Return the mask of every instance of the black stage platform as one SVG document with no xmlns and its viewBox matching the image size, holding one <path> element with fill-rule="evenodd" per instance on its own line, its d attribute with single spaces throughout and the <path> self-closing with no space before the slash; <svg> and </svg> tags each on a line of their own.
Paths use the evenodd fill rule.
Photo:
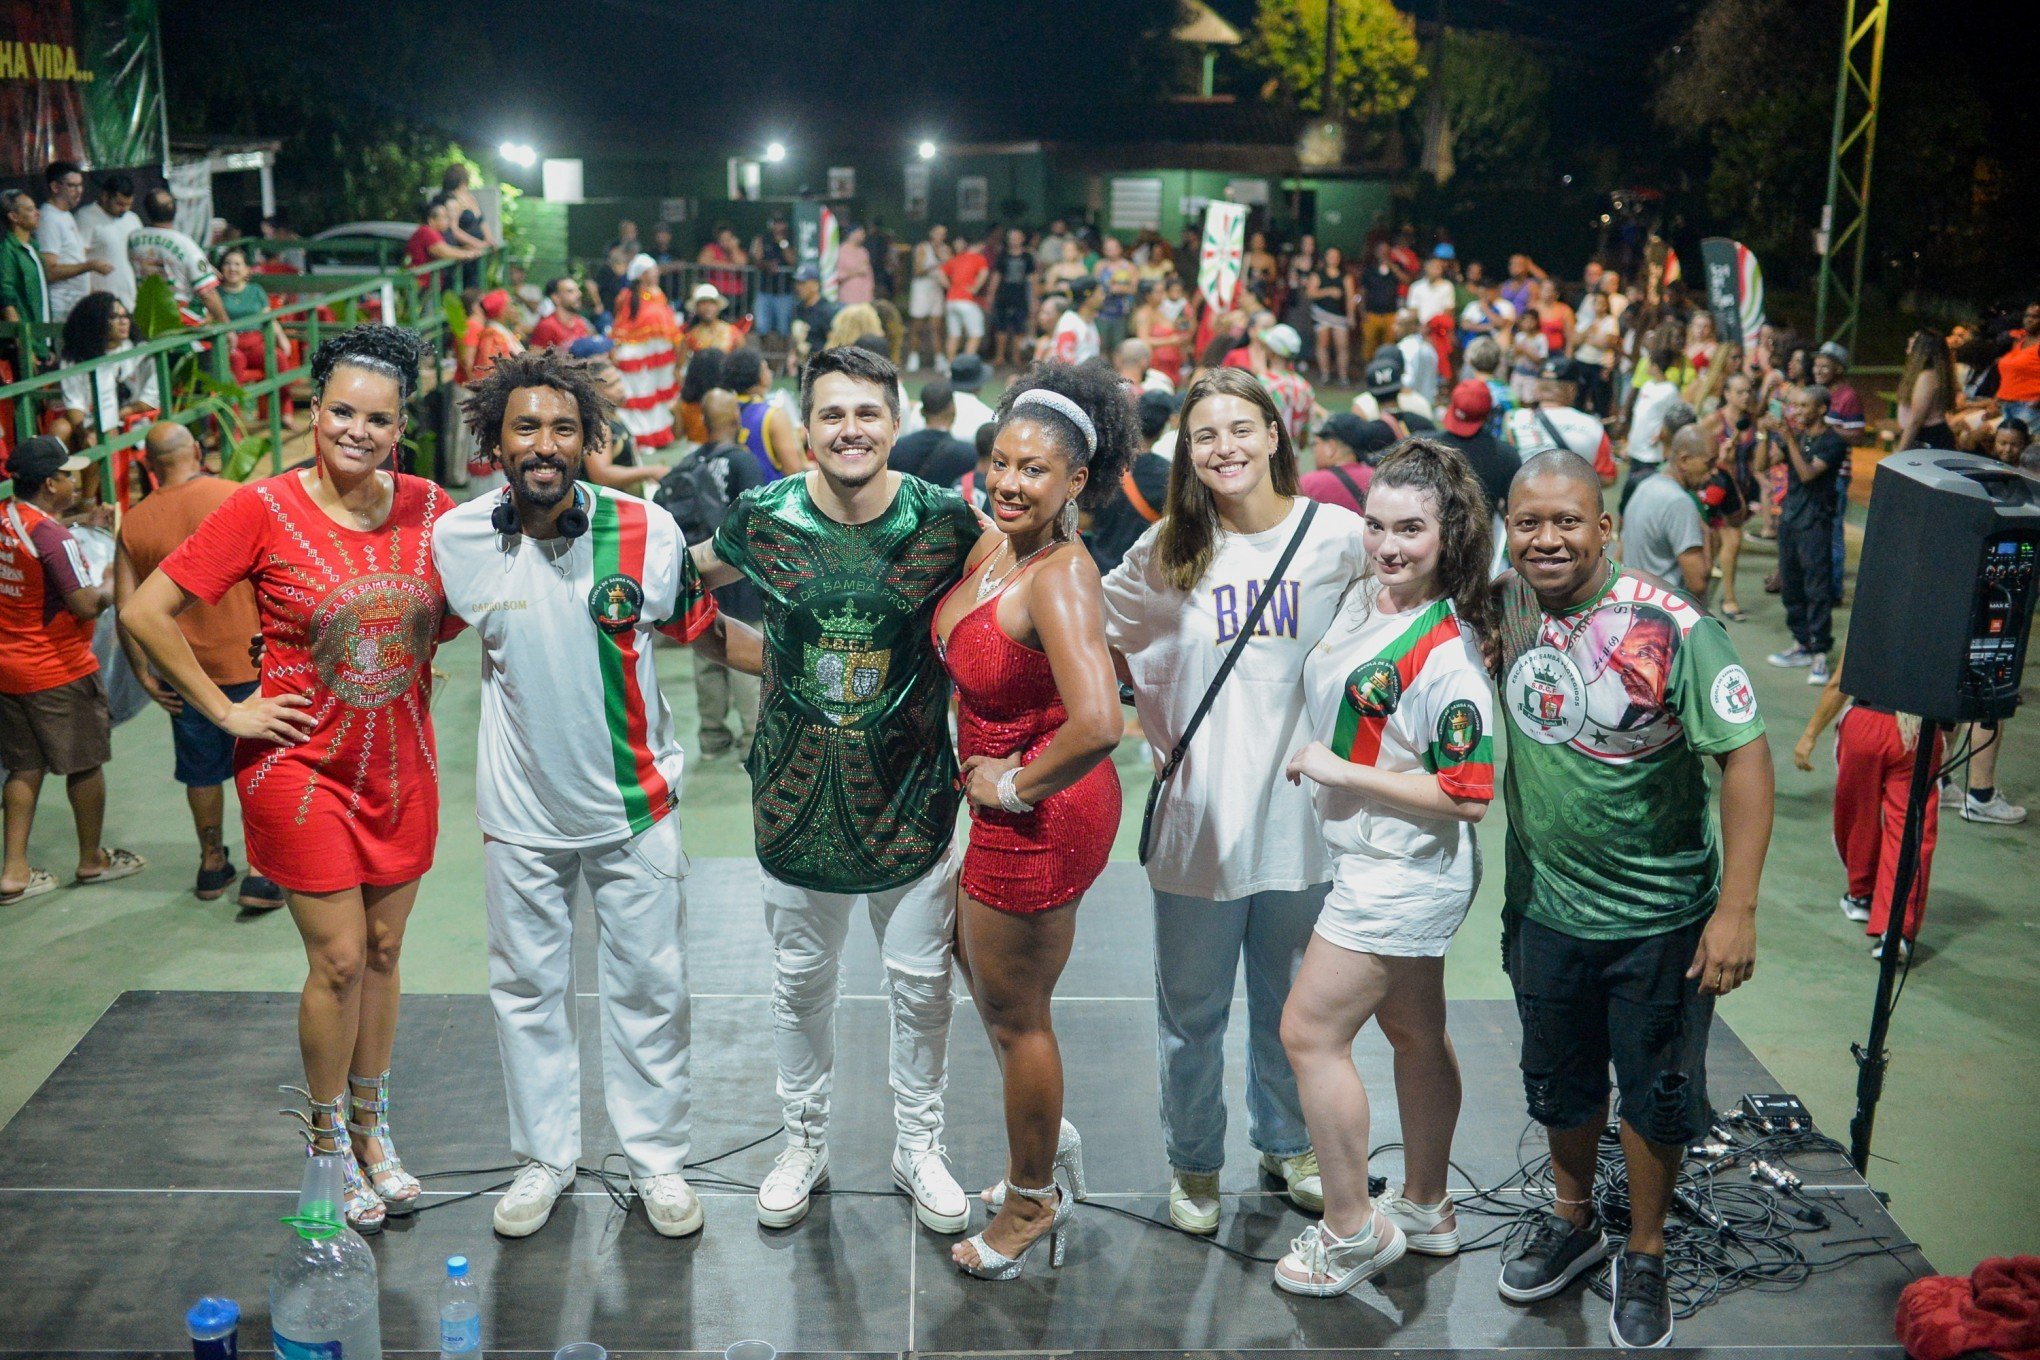
<svg viewBox="0 0 2040 1360">
<path fill-rule="evenodd" d="M 435 1354 L 437 1290 L 447 1255 L 467 1254 L 481 1283 L 488 1354 L 545 1356 L 565 1341 L 596 1339 L 618 1357 L 711 1352 L 752 1336 L 802 1354 L 1362 1352 L 1372 1356 L 1555 1356 L 1606 1346 L 1606 1303 L 1582 1290 L 1526 1310 L 1498 1299 L 1494 1249 L 1440 1262 L 1412 1256 L 1341 1300 L 1299 1300 L 1274 1289 L 1269 1266 L 1238 1261 L 1197 1240 L 1093 1207 L 1079 1209 L 1065 1269 L 1052 1272 L 1040 1252 L 1017 1283 L 964 1279 L 947 1260 L 950 1242 L 918 1227 L 890 1186 L 891 1122 L 876 948 L 860 923 L 846 963 L 832 1164 L 836 1190 L 793 1230 L 762 1230 L 747 1194 L 703 1186 L 708 1226 L 698 1237 L 667 1242 L 585 1176 L 539 1235 L 514 1243 L 492 1235 L 490 1195 L 426 1211 L 372 1239 L 381 1271 L 384 1341 L 392 1354 Z M 300 1176 L 292 1124 L 276 1115 L 278 1083 L 298 1081 L 294 994 L 133 992 L 122 996 L 0 1135 L 0 1355 L 187 1355 L 181 1311 L 203 1292 L 243 1302 L 242 1346 L 267 1354 L 266 1273 Z M 1084 1130 L 1093 1200 L 1165 1220 L 1166 1175 L 1157 1114 L 1148 894 L 1139 870 L 1114 864 L 1087 903 L 1056 1007 L 1072 1117 Z M 770 967 L 752 860 L 702 860 L 690 879 L 690 979 L 694 994 L 694 1156 L 709 1157 L 776 1129 L 768 1013 Z M 395 1128 L 414 1171 L 500 1167 L 508 1161 L 499 1062 L 485 996 L 407 996 L 396 1057 Z M 1899 1357 L 1890 1324 L 1899 1290 L 1928 1264 L 1912 1252 L 1861 1260 L 1784 1293 L 1736 1292 L 1678 1325 L 1680 1355 Z M 1513 1007 L 1501 1001 L 1462 1001 L 1451 1012 L 1468 1095 L 1454 1159 L 1482 1185 L 1498 1184 L 1539 1147 L 1524 1136 Z M 972 1012 L 959 1006 L 952 1046 L 948 1149 L 967 1188 L 996 1180 L 1004 1161 L 994 1064 Z M 1306 1220 L 1261 1186 L 1243 1126 L 1237 1013 L 1228 1074 L 1232 1114 L 1221 1241 L 1260 1256 L 1277 1256 Z M 1808 1187 L 1845 1187 L 1854 1222 L 1797 1238 L 1811 1257 L 1831 1243 L 1905 1239 L 1852 1172 L 1808 1172 Z M 1777 1085 L 1725 1025 L 1716 1025 L 1710 1081 L 1718 1105 Z M 1385 1045 L 1370 1031 L 1359 1058 L 1377 1098 L 1377 1144 L 1397 1137 Z M 584 1062 L 586 1166 L 612 1149 L 593 1057 Z M 753 1184 L 769 1165 L 777 1140 L 717 1163 L 715 1173 Z M 430 1180 L 433 1202 L 505 1177 Z M 594 1054 L 593 998 L 582 998 L 584 1053 Z M 592 992 L 592 963 L 583 948 L 577 975 Z M 1496 1220 L 1461 1215 L 1469 1237 Z"/>
</svg>

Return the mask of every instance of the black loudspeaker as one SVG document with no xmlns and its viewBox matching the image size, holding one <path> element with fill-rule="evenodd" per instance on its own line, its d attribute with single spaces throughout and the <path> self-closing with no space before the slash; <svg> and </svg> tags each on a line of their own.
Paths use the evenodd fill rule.
<svg viewBox="0 0 2040 1360">
<path fill-rule="evenodd" d="M 2040 479 L 1977 455 L 1919 449 L 1885 458 L 1876 468 L 1840 687 L 1860 701 L 1946 724 L 2007 717 L 2016 709 L 2040 574 Z"/>
</svg>

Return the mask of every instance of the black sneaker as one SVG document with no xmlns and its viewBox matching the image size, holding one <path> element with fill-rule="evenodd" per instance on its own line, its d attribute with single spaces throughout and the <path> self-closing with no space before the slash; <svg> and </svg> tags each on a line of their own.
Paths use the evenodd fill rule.
<svg viewBox="0 0 2040 1360">
<path fill-rule="evenodd" d="M 280 886 L 263 876 L 250 874 L 243 880 L 237 902 L 240 907 L 256 911 L 266 911 L 278 909 L 285 905 L 285 894 Z"/>
<path fill-rule="evenodd" d="M 1675 1324 L 1666 1286 L 1664 1258 L 1626 1250 L 1618 1258 L 1614 1268 L 1609 1330 L 1612 1343 L 1619 1348 L 1663 1348 L 1669 1345 Z"/>
<path fill-rule="evenodd" d="M 194 894 L 200 901 L 212 901 L 221 897 L 227 886 L 233 882 L 238 875 L 238 870 L 229 859 L 216 869 L 200 868 L 196 875 Z"/>
<path fill-rule="evenodd" d="M 1598 1221 L 1583 1229 L 1559 1215 L 1544 1212 L 1529 1219 L 1533 1230 L 1515 1255 L 1505 1258 L 1498 1284 L 1499 1295 L 1510 1302 L 1529 1303 L 1552 1297 L 1609 1255 L 1610 1242 Z"/>
</svg>

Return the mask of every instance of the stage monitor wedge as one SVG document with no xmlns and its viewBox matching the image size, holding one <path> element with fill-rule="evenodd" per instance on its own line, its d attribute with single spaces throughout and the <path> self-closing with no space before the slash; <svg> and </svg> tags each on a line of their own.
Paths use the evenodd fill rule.
<svg viewBox="0 0 2040 1360">
<path fill-rule="evenodd" d="M 2040 479 L 1979 455 L 1916 449 L 1886 458 L 1876 468 L 1841 680 L 1842 689 L 1860 702 L 1946 724 L 2004 718 L 2016 708 L 2040 573 Z"/>
</svg>

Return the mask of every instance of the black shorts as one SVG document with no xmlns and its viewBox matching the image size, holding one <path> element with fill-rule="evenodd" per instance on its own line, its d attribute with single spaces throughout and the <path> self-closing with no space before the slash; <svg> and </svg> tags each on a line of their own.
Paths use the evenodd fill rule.
<svg viewBox="0 0 2040 1360">
<path fill-rule="evenodd" d="M 1029 294 L 1026 285 L 1010 288 L 1001 284 L 994 294 L 991 316 L 991 329 L 995 334 L 1024 335 L 1029 327 Z"/>
<path fill-rule="evenodd" d="M 1714 1000 L 1685 977 L 1707 919 L 1659 935 L 1615 940 L 1586 940 L 1567 935 L 1514 912 L 1504 912 L 1503 962 L 1515 993 L 1523 1033 L 1521 1063 L 1530 1118 L 1551 1129 L 1575 1129 L 1600 1118 L 1609 1096 L 1611 1063 L 1619 1092 L 1619 1112 L 1646 1140 L 1682 1145 L 1697 1139 L 1712 1122 L 1704 1068 Z"/>
</svg>

